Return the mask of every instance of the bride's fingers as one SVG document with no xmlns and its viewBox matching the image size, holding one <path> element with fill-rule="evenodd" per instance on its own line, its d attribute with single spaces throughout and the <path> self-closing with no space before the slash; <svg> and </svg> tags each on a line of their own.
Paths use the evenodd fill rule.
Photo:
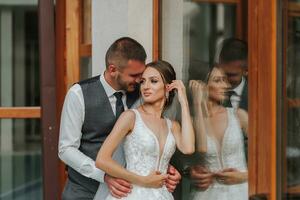
<svg viewBox="0 0 300 200">
<path fill-rule="evenodd" d="M 176 90 L 182 89 L 186 88 L 185 87 L 183 83 L 181 82 L 183 81 L 175 80 L 173 82 L 168 85 L 168 87 L 167 87 L 169 91 L 173 90 L 174 89 L 178 89 Z"/>
</svg>

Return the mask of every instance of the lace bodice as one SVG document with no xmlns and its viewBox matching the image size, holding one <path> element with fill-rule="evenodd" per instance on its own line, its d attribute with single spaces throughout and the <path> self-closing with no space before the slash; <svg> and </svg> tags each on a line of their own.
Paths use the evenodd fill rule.
<svg viewBox="0 0 300 200">
<path fill-rule="evenodd" d="M 222 142 L 221 146 L 217 145 L 217 142 L 214 137 L 207 135 L 207 152 L 205 157 L 206 165 L 212 172 L 216 172 L 226 168 L 235 168 L 241 171 L 247 171 L 247 167 L 245 158 L 244 147 L 244 143 L 243 134 L 238 120 L 235 115 L 235 110 L 232 108 L 227 108 L 228 121 L 228 125 L 225 131 Z"/>
<path fill-rule="evenodd" d="M 126 169 L 137 174 L 142 176 L 146 176 L 155 171 L 159 171 L 162 173 L 167 173 L 168 164 L 172 156 L 175 151 L 176 146 L 175 139 L 171 130 L 171 121 L 168 119 L 166 119 L 168 128 L 168 132 L 164 146 L 162 152 L 160 152 L 159 142 L 155 134 L 147 127 L 142 118 L 140 114 L 137 109 L 131 109 L 135 114 L 135 123 L 132 132 L 127 135 L 124 140 L 123 147 L 126 163 Z M 167 190 L 166 186 L 159 188 L 147 188 L 136 185 L 133 185 L 131 192 L 127 197 L 121 199 L 128 200 L 173 200 L 172 194 Z M 111 195 L 106 196 L 106 186 L 103 184 L 101 184 L 94 199 L 95 200 L 118 200 Z"/>
<path fill-rule="evenodd" d="M 132 132 L 127 135 L 124 141 L 124 145 L 123 147 L 125 156 L 126 164 L 126 169 L 132 172 L 142 176 L 146 176 L 155 171 L 159 171 L 164 174 L 167 173 L 168 164 L 172 156 L 175 151 L 176 144 L 175 139 L 171 130 L 171 121 L 167 119 L 168 132 L 164 146 L 161 153 L 160 150 L 159 142 L 155 134 L 147 127 L 142 118 L 140 114 L 137 109 L 131 109 L 135 114 L 135 123 Z M 132 200 L 173 200 L 172 194 L 168 191 L 166 187 L 164 186 L 160 188 L 147 188 L 136 185 L 133 185 L 132 191 L 127 196 L 121 199 Z M 109 194 L 105 200 L 117 200 Z M 97 193 L 95 199 L 100 200 L 97 196 L 98 192 Z"/>
<path fill-rule="evenodd" d="M 171 132 L 171 121 L 167 118 L 168 132 L 167 137 L 164 145 L 163 152 L 160 152 L 159 142 L 157 138 L 153 132 L 148 128 L 141 117 L 140 113 L 136 109 L 132 109 L 136 115 L 135 123 L 133 131 L 125 138 L 124 144 L 124 148 L 125 158 L 127 166 L 126 165 L 127 170 L 134 172 L 137 174 L 144 176 L 148 175 L 151 172 L 156 170 L 162 173 L 166 173 L 170 159 L 174 152 L 176 147 L 174 135 Z"/>
<path fill-rule="evenodd" d="M 204 165 L 212 172 L 218 172 L 224 169 L 229 168 L 234 168 L 240 171 L 247 171 L 247 167 L 244 150 L 244 145 L 243 134 L 240 125 L 233 108 L 227 108 L 228 121 L 228 125 L 225 131 L 221 145 L 218 145 L 218 143 L 214 137 L 207 135 L 207 151 L 204 157 Z M 191 200 L 213 200 L 217 199 L 228 200 L 244 200 L 248 199 L 248 183 L 246 182 L 238 184 L 229 185 L 223 184 L 215 180 L 214 181 L 209 188 L 203 191 L 194 188 L 191 194 Z"/>
</svg>

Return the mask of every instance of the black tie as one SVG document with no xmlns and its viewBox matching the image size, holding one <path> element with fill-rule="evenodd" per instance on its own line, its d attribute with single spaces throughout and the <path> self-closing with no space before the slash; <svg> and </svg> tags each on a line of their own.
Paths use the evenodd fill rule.
<svg viewBox="0 0 300 200">
<path fill-rule="evenodd" d="M 123 93 L 121 92 L 115 92 L 114 95 L 116 98 L 117 99 L 116 104 L 116 119 L 118 119 L 118 118 L 124 110 L 124 107 L 122 99 Z"/>
<path fill-rule="evenodd" d="M 227 94 L 228 98 L 229 99 L 225 100 L 224 105 L 226 107 L 232 107 L 232 105 L 231 100 L 230 100 L 232 95 L 236 95 L 236 92 L 231 90 L 232 91 L 228 91 Z"/>
</svg>

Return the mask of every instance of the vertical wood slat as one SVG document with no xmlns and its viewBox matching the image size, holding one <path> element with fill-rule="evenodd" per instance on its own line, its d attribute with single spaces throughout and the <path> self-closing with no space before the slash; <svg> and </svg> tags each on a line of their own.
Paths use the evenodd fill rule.
<svg viewBox="0 0 300 200">
<path fill-rule="evenodd" d="M 276 1 L 268 0 L 261 1 L 259 0 L 251 0 L 249 3 L 249 58 L 249 94 L 250 100 L 249 119 L 250 117 L 249 126 L 249 173 L 250 195 L 254 194 L 263 193 L 267 194 L 271 200 L 276 200 L 276 141 L 276 97 L 276 43 L 277 39 L 276 30 Z"/>
<path fill-rule="evenodd" d="M 54 4 L 53 0 L 46 0 L 42 1 L 39 1 L 39 45 L 40 53 L 41 81 L 41 85 L 42 127 L 42 136 L 43 174 L 43 199 L 48 200 L 59 199 L 59 190 L 58 183 L 59 179 L 58 166 L 59 164 L 57 154 L 58 153 L 57 148 L 58 142 L 57 138 L 56 111 L 56 85 L 55 78 L 56 80 L 55 67 L 55 51 Z"/>
<path fill-rule="evenodd" d="M 236 37 L 240 39 L 243 39 L 243 13 L 242 4 L 242 0 L 238 0 L 238 2 L 236 4 Z"/>
<path fill-rule="evenodd" d="M 152 51 L 152 60 L 156 60 L 160 58 L 160 30 L 160 10 L 161 4 L 160 0 L 153 0 L 153 39 L 152 44 L 153 42 Z"/>
<path fill-rule="evenodd" d="M 288 103 L 289 101 L 288 97 L 287 96 L 286 79 L 287 75 L 287 62 L 288 32 L 288 22 L 289 18 L 288 13 L 288 0 L 283 0 L 283 14 L 282 12 L 283 18 L 282 17 L 283 23 L 282 22 L 283 29 L 283 45 L 282 43 L 283 51 L 283 78 L 282 83 L 283 83 L 281 87 L 283 88 L 282 93 L 283 91 L 283 104 L 282 131 L 283 129 L 281 140 L 282 138 L 282 147 L 287 147 L 287 115 L 289 107 Z M 286 152 L 286 148 L 283 148 L 281 152 L 282 153 L 280 161 L 282 162 L 281 175 L 282 178 L 281 183 L 282 185 L 281 190 L 282 194 L 286 194 L 286 193 L 291 191 L 289 190 L 288 192 L 287 179 L 287 165 Z"/>
<path fill-rule="evenodd" d="M 248 159 L 249 195 L 253 195 L 257 194 L 257 186 L 258 182 L 257 171 L 257 166 L 258 158 L 256 145 L 258 128 L 258 118 L 256 115 L 258 112 L 258 97 L 257 93 L 258 89 L 258 61 L 257 57 L 258 43 L 257 39 L 258 35 L 258 26 L 257 28 L 258 21 L 257 8 L 257 4 L 259 0 L 250 0 L 249 3 L 249 13 L 248 17 L 249 31 L 252 31 L 248 36 L 248 45 L 249 51 L 248 49 L 249 54 L 248 65 L 252 67 L 248 67 L 249 92 L 248 90 L 249 104 L 249 120 L 249 131 L 248 135 L 249 139 L 248 150 Z"/>
<path fill-rule="evenodd" d="M 67 90 L 66 73 L 66 66 L 67 68 L 66 61 L 66 0 L 61 0 L 56 2 L 56 58 L 56 84 L 60 87 L 57 87 L 56 94 L 57 94 L 56 99 L 56 103 L 57 107 L 56 111 L 57 115 L 56 116 L 57 125 L 59 128 L 60 124 L 60 120 L 61 112 L 63 105 L 65 95 Z M 61 196 L 65 183 L 66 179 L 67 175 L 66 177 L 65 165 L 60 161 L 58 166 L 59 176 L 59 185 L 58 183 L 59 191 L 59 196 Z"/>
<path fill-rule="evenodd" d="M 79 80 L 80 72 L 80 40 L 81 42 L 80 33 L 80 4 L 81 6 L 80 0 L 66 0 L 66 81 L 68 88 L 74 83 L 78 81 Z"/>
<path fill-rule="evenodd" d="M 92 40 L 91 33 L 92 28 L 91 25 L 91 0 L 80 0 L 83 1 L 82 4 L 83 9 L 82 10 L 82 44 L 91 44 Z"/>
</svg>

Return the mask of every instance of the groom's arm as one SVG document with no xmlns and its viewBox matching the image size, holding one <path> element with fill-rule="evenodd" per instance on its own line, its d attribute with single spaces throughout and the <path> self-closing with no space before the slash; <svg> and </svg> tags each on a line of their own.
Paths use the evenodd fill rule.
<svg viewBox="0 0 300 200">
<path fill-rule="evenodd" d="M 99 182 L 104 182 L 104 172 L 95 166 L 95 161 L 81 152 L 79 149 L 82 134 L 81 130 L 84 119 L 84 104 L 82 92 L 81 87 L 77 84 L 73 85 L 66 95 L 63 107 L 61 118 L 60 131 L 59 140 L 58 155 L 61 160 L 67 165 L 71 167 L 78 172 L 84 176 L 91 178 Z"/>
</svg>

